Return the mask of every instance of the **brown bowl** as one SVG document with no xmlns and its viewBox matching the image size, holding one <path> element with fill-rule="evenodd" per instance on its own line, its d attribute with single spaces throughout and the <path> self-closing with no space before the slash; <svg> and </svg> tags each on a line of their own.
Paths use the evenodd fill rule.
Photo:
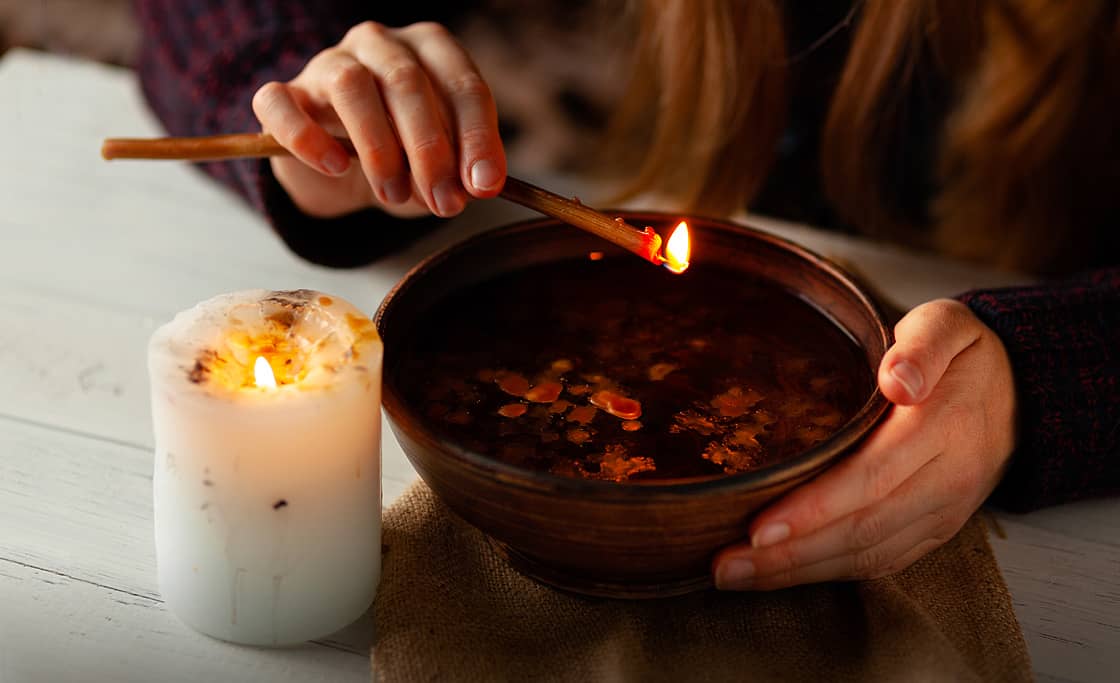
<svg viewBox="0 0 1120 683">
<path fill-rule="evenodd" d="M 383 401 L 395 434 L 420 476 L 452 511 L 483 532 L 520 572 L 557 587 L 590 595 L 630 598 L 669 596 L 710 586 L 710 561 L 719 548 L 745 539 L 751 514 L 784 492 L 815 475 L 852 450 L 885 415 L 889 404 L 876 389 L 856 415 L 824 442 L 790 459 L 744 473 L 700 481 L 654 481 L 637 485 L 571 478 L 525 469 L 494 460 L 437 436 L 425 423 L 418 406 L 407 403 L 396 371 L 401 341 L 421 316 L 449 293 L 505 273 L 535 265 L 585 257 L 589 251 L 620 252 L 602 240 L 549 218 L 498 228 L 445 250 L 420 263 L 389 293 L 374 318 L 385 345 Z M 892 338 L 875 301 L 848 275 L 831 262 L 795 244 L 760 231 L 706 218 L 690 218 L 694 263 L 709 262 L 769 280 L 808 301 L 849 334 L 864 351 L 872 379 Z M 664 235 L 680 218 L 650 213 L 624 213 L 633 225 L 651 225 Z"/>
</svg>

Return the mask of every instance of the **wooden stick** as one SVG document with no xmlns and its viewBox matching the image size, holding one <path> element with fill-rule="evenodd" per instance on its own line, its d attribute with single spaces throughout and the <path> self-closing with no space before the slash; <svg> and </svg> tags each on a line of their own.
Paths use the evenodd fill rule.
<svg viewBox="0 0 1120 683">
<path fill-rule="evenodd" d="M 640 230 L 619 218 L 614 218 L 585 206 L 576 199 L 568 199 L 508 175 L 500 197 L 590 232 L 622 247 L 657 265 L 665 263 L 661 253 L 662 238 L 650 227 Z M 142 139 L 117 138 L 104 140 L 101 150 L 104 159 L 169 159 L 199 161 L 210 161 L 241 158 L 259 158 L 290 155 L 289 151 L 268 134 L 234 134 L 218 136 Z M 347 138 L 335 138 L 353 156 L 357 156 L 354 147 Z"/>
</svg>

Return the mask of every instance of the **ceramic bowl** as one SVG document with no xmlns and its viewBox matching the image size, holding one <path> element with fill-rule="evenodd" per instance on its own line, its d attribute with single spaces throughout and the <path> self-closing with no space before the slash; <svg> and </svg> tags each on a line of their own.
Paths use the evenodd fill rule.
<svg viewBox="0 0 1120 683">
<path fill-rule="evenodd" d="M 409 380 L 394 369 L 406 350 L 399 345 L 420 317 L 447 294 L 506 272 L 550 262 L 584 258 L 593 250 L 626 256 L 600 239 L 551 219 L 541 219 L 503 227 L 480 235 L 435 254 L 414 268 L 387 296 L 374 318 L 385 345 L 383 404 L 400 445 L 424 481 L 451 510 L 486 535 L 516 569 L 540 581 L 577 593 L 624 598 L 644 598 L 679 594 L 711 586 L 710 564 L 715 553 L 726 545 L 745 540 L 751 515 L 771 500 L 817 474 L 849 453 L 885 415 L 889 403 L 874 389 L 855 416 L 822 443 L 792 458 L 749 472 L 699 481 L 654 482 L 638 485 L 579 479 L 524 469 L 491 459 L 435 434 L 425 420 L 421 406 L 410 404 L 400 384 Z M 867 291 L 835 264 L 789 241 L 740 225 L 704 218 L 690 218 L 694 264 L 705 261 L 771 281 L 811 303 L 855 340 L 865 355 L 870 384 L 892 337 L 883 315 Z M 665 236 L 681 217 L 647 213 L 621 213 L 632 225 L 651 225 Z"/>
</svg>

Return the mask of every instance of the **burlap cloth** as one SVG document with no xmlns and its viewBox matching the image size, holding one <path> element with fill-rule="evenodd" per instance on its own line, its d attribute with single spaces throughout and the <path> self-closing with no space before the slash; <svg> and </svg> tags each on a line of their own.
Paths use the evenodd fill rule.
<svg viewBox="0 0 1120 683">
<path fill-rule="evenodd" d="M 857 681 L 1030 681 L 1031 666 L 1009 596 L 989 546 L 983 521 L 975 516 L 951 542 L 899 574 L 876 581 L 807 586 L 770 593 L 722 593 L 711 591 L 662 600 L 635 602 L 580 598 L 548 588 L 514 572 L 493 552 L 481 534 L 448 511 L 422 483 L 417 483 L 388 510 L 384 521 L 384 566 L 375 606 L 375 638 L 372 658 L 375 681 L 701 681 L 762 680 Z"/>
</svg>

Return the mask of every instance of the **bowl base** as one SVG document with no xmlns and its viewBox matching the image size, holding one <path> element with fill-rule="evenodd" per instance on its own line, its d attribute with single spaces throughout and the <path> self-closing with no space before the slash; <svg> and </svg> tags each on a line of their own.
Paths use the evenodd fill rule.
<svg viewBox="0 0 1120 683">
<path fill-rule="evenodd" d="M 555 568 L 521 552 L 505 543 L 485 535 L 492 548 L 518 572 L 534 580 L 560 590 L 586 596 L 620 599 L 637 600 L 672 597 L 708 589 L 714 585 L 708 573 L 678 580 L 652 583 L 604 581 Z"/>
</svg>

